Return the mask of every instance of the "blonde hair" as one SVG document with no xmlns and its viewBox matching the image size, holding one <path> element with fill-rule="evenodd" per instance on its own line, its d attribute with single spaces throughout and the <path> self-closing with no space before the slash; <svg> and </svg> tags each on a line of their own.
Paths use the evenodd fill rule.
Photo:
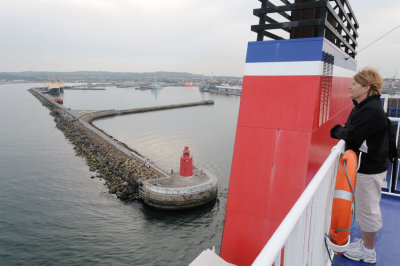
<svg viewBox="0 0 400 266">
<path fill-rule="evenodd" d="M 372 68 L 366 67 L 361 70 L 353 77 L 355 81 L 365 87 L 370 85 L 370 89 L 368 95 L 368 96 L 375 95 L 380 95 L 381 93 L 381 88 L 383 85 L 383 80 L 381 76 L 378 71 Z"/>
</svg>

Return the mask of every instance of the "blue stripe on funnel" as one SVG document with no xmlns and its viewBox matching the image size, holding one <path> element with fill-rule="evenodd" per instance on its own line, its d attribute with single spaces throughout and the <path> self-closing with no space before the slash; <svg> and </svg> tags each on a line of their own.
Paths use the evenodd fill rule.
<svg viewBox="0 0 400 266">
<path fill-rule="evenodd" d="M 334 56 L 334 60 L 333 64 L 354 71 L 356 70 L 357 63 L 354 59 L 349 57 L 345 52 L 341 50 L 332 43 L 326 39 L 321 37 L 317 37 L 315 38 L 306 38 L 298 39 L 280 40 L 249 42 L 246 59 L 246 63 L 275 62 L 285 62 L 308 61 L 323 61 L 324 52 Z"/>
</svg>

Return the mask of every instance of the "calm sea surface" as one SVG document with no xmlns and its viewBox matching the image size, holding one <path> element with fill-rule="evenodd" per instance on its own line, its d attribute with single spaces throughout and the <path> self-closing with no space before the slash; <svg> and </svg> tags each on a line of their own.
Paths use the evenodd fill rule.
<svg viewBox="0 0 400 266">
<path fill-rule="evenodd" d="M 108 88 L 104 91 L 65 91 L 64 105 L 72 109 L 85 110 L 120 109 L 180 103 L 212 99 L 216 105 L 194 107 L 115 117 L 96 121 L 96 125 L 152 160 L 165 170 L 178 169 L 180 155 L 185 145 L 189 146 L 196 166 L 217 177 L 219 182 L 219 200 L 216 204 L 185 212 L 167 212 L 151 209 L 138 202 L 124 203 L 109 193 L 102 180 L 89 178 L 95 173 L 89 171 L 84 159 L 76 156 L 73 147 L 56 127 L 49 111 L 26 90 L 43 84 L 2 84 L 0 91 L 0 265 L 187 265 L 205 249 L 215 247 L 218 252 L 220 248 L 233 147 L 240 97 L 200 93 L 197 88 L 169 87 L 156 90 L 141 91 L 123 88 Z"/>
</svg>

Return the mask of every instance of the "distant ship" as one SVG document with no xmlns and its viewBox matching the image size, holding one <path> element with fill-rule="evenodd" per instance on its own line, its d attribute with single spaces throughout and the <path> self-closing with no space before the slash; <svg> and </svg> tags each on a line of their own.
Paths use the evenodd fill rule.
<svg viewBox="0 0 400 266">
<path fill-rule="evenodd" d="M 45 83 L 45 93 L 55 96 L 59 96 L 62 93 L 64 93 L 64 86 L 62 81 L 58 81 L 50 80 Z"/>
<path fill-rule="evenodd" d="M 155 82 L 151 82 L 153 83 L 141 84 L 139 87 L 135 88 L 139 90 L 143 90 L 160 89 L 164 87 L 159 83 Z"/>
<path fill-rule="evenodd" d="M 226 84 L 218 85 L 212 85 L 208 86 L 203 84 L 203 85 L 200 86 L 199 89 L 201 92 L 205 92 L 218 93 L 223 94 L 236 95 L 240 96 L 242 91 L 242 88 L 239 86 L 231 86 Z"/>
<path fill-rule="evenodd" d="M 44 92 L 50 95 L 54 98 L 54 101 L 60 104 L 63 104 L 64 92 L 64 86 L 62 81 L 59 81 L 49 80 L 45 83 Z"/>
</svg>

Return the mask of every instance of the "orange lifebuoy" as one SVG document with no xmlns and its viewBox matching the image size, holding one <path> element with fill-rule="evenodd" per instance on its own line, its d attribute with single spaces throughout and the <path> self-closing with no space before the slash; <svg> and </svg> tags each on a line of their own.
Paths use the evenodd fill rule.
<svg viewBox="0 0 400 266">
<path fill-rule="evenodd" d="M 332 207 L 332 211 L 330 233 L 330 239 L 332 243 L 338 246 L 345 245 L 348 241 L 350 230 L 342 230 L 351 228 L 353 211 L 352 208 L 352 203 L 354 202 L 353 195 L 344 167 L 344 163 L 346 163 L 346 170 L 354 192 L 355 193 L 357 164 L 358 158 L 354 151 L 348 149 L 340 159 L 336 180 L 335 190 Z"/>
</svg>

